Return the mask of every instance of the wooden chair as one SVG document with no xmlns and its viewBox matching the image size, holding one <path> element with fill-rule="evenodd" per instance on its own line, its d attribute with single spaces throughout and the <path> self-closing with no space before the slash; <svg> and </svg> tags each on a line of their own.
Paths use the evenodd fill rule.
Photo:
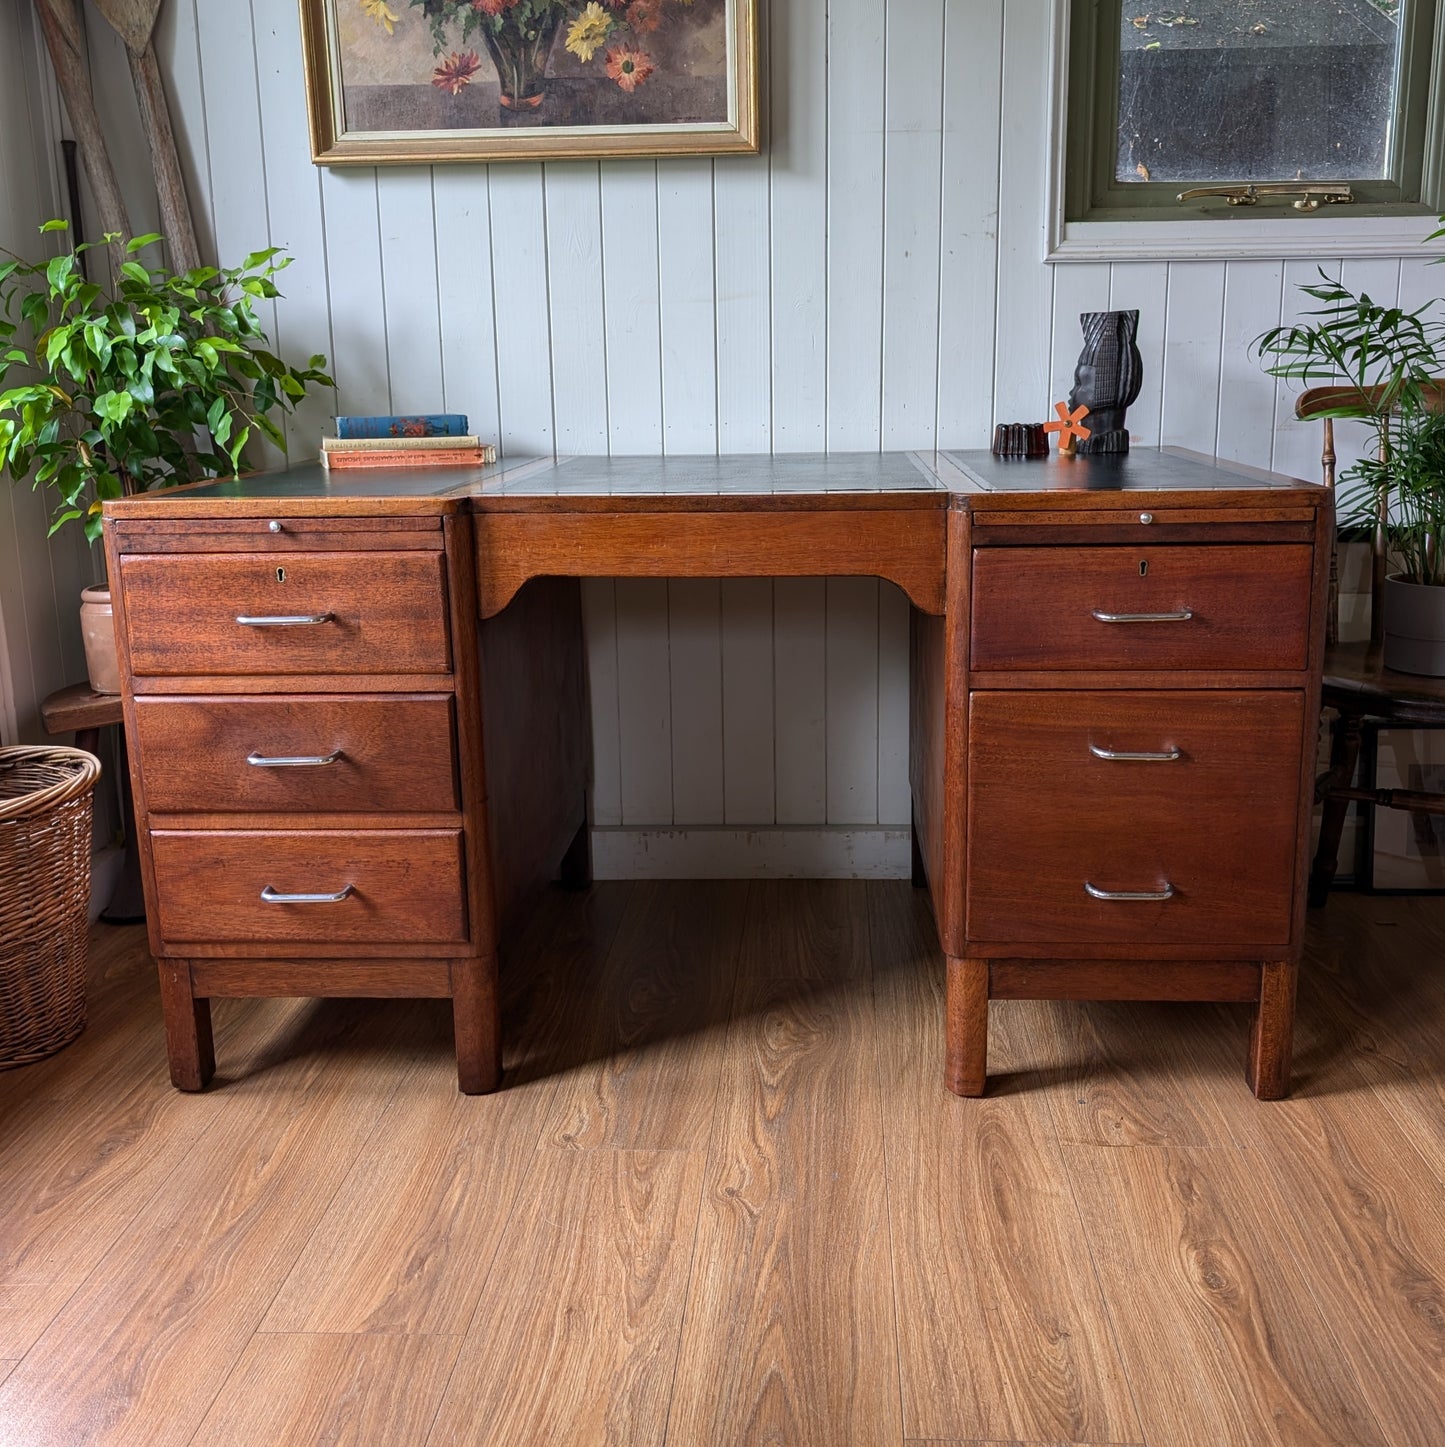
<svg viewBox="0 0 1445 1447">
<path fill-rule="evenodd" d="M 1381 728 L 1445 728 L 1445 679 L 1396 672 L 1384 667 L 1382 598 L 1387 562 L 1384 528 L 1375 528 L 1371 550 L 1370 635 L 1368 642 L 1341 643 L 1338 638 L 1338 589 L 1336 568 L 1332 563 L 1322 706 L 1335 712 L 1329 768 L 1317 779 L 1316 801 L 1323 804 L 1322 824 L 1309 880 L 1308 901 L 1313 908 L 1323 905 L 1335 875 L 1339 845 L 1350 803 L 1360 803 L 1363 812 L 1382 807 L 1406 810 L 1418 816 L 1445 814 L 1445 795 L 1409 789 L 1374 787 L 1378 733 Z M 1306 420 L 1357 402 L 1363 412 L 1380 406 L 1380 389 L 1343 386 L 1308 388 L 1296 401 L 1296 417 Z M 1334 417 L 1324 415 L 1323 477 L 1327 487 L 1335 485 Z M 1436 381 L 1426 400 L 1433 410 L 1445 410 L 1445 382 Z M 1356 784 L 1356 774 L 1363 762 L 1362 782 Z"/>
</svg>

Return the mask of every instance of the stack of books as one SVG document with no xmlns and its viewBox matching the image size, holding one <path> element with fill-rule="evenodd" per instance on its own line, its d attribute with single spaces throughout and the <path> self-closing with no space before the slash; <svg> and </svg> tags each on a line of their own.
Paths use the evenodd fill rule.
<svg viewBox="0 0 1445 1447">
<path fill-rule="evenodd" d="M 496 448 L 467 431 L 467 418 L 461 414 L 338 416 L 336 436 L 322 437 L 321 457 L 322 465 L 332 469 L 347 468 L 426 466 L 484 466 L 496 462 Z"/>
</svg>

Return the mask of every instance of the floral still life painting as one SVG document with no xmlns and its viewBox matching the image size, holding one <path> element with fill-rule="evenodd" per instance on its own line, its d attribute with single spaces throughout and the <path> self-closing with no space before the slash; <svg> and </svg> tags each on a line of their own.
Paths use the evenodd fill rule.
<svg viewBox="0 0 1445 1447">
<path fill-rule="evenodd" d="M 320 164 L 755 152 L 758 148 L 755 0 L 304 0 L 301 7 L 313 157 Z"/>
</svg>

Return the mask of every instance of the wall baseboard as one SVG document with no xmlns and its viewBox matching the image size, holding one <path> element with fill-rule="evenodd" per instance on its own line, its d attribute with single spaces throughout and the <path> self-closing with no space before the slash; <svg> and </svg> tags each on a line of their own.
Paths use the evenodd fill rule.
<svg viewBox="0 0 1445 1447">
<path fill-rule="evenodd" d="M 594 875 L 600 879 L 771 878 L 833 878 L 892 879 L 909 878 L 911 871 L 911 837 L 908 828 L 862 827 L 762 827 L 750 829 L 721 826 L 681 828 L 595 828 L 591 834 Z"/>
</svg>

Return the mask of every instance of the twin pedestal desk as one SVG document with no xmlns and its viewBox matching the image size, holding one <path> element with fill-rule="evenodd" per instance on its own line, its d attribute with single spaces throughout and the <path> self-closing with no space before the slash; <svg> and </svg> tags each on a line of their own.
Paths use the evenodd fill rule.
<svg viewBox="0 0 1445 1447">
<path fill-rule="evenodd" d="M 1262 1099 L 1287 1092 L 1333 518 L 1326 490 L 1176 451 L 1139 451 L 1120 457 L 1001 461 L 986 453 L 529 461 L 489 469 L 325 472 L 314 465 L 105 504 L 106 531 L 152 950 L 159 965 L 171 1077 L 180 1089 L 203 1089 L 215 1068 L 208 1001 L 217 996 L 450 996 L 462 1091 L 489 1092 L 502 1081 L 497 975 L 500 940 L 548 879 L 588 879 L 585 795 L 590 759 L 579 577 L 871 575 L 896 583 L 912 601 L 910 737 L 916 883 L 928 883 L 947 969 L 947 1087 L 965 1096 L 984 1092 L 990 998 L 1254 1001 L 1247 1078 Z"/>
</svg>

